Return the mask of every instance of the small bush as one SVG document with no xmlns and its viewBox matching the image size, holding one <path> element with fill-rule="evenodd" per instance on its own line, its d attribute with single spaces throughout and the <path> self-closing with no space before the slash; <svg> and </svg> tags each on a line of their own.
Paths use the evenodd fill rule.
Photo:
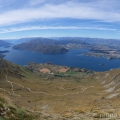
<svg viewBox="0 0 120 120">
<path fill-rule="evenodd" d="M 25 111 L 21 108 L 18 108 L 16 112 L 17 112 L 17 114 L 23 117 L 27 116 L 26 115 Z"/>
<path fill-rule="evenodd" d="M 14 113 L 16 110 L 16 108 L 10 105 L 7 107 L 10 109 L 11 113 Z"/>
</svg>

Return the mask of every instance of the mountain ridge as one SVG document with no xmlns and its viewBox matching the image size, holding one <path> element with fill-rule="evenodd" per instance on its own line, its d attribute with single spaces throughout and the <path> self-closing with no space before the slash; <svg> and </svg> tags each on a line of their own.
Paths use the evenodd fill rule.
<svg viewBox="0 0 120 120">
<path fill-rule="evenodd" d="M 30 50 L 31 51 L 40 52 L 46 54 L 62 54 L 68 52 L 69 50 L 61 46 L 51 45 L 53 44 L 49 45 L 45 45 L 34 43 L 36 44 L 30 43 L 23 43 L 21 44 L 20 44 L 13 46 L 13 49 Z"/>
</svg>

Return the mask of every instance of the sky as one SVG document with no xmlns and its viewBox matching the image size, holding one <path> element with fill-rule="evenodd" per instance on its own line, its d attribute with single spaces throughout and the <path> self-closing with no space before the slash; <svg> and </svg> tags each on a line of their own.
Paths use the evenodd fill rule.
<svg viewBox="0 0 120 120">
<path fill-rule="evenodd" d="M 0 39 L 12 39 L 28 37 L 86 37 L 99 38 L 103 38 L 120 39 L 120 0 L 0 0 Z"/>
</svg>

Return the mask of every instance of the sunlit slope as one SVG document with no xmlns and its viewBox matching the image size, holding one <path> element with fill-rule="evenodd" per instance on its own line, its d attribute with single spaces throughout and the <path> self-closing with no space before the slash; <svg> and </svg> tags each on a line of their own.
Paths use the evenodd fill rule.
<svg viewBox="0 0 120 120">
<path fill-rule="evenodd" d="M 38 64 L 32 63 L 25 67 L 19 66 L 9 62 L 2 59 L 1 60 L 0 64 L 1 66 L 0 72 L 1 74 L 0 93 L 8 97 L 12 103 L 12 104 L 16 106 L 20 106 L 21 108 L 37 117 L 36 119 L 41 120 L 80 120 L 78 119 L 90 120 L 102 118 L 110 119 L 119 119 L 120 113 L 120 100 L 119 93 L 120 95 L 119 86 L 120 69 L 103 72 L 95 72 L 88 70 L 76 68 L 72 68 L 65 66 L 61 66 L 53 65 L 49 63 L 45 64 Z"/>
<path fill-rule="evenodd" d="M 104 91 L 101 92 L 102 95 L 107 98 L 112 98 L 120 95 L 120 69 L 115 69 L 117 70 L 112 70 L 100 73 L 96 73 L 96 77 L 95 77 L 102 86 L 103 86 L 104 90 Z"/>
</svg>

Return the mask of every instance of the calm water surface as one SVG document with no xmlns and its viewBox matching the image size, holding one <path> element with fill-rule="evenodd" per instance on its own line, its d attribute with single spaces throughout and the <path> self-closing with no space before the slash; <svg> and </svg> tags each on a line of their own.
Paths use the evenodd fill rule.
<svg viewBox="0 0 120 120">
<path fill-rule="evenodd" d="M 17 64 L 24 65 L 26 65 L 30 62 L 43 63 L 49 62 L 54 64 L 68 66 L 72 67 L 76 67 L 85 68 L 97 71 L 104 71 L 120 67 L 120 60 L 109 60 L 105 58 L 99 57 L 97 57 L 85 56 L 81 54 L 89 50 L 85 49 L 70 50 L 68 53 L 65 54 L 61 54 L 53 55 L 44 54 L 36 52 L 26 51 L 20 50 L 16 50 L 12 49 L 12 47 L 7 48 L 1 47 L 0 46 L 0 50 L 8 50 L 11 52 L 5 53 L 6 57 L 5 55 L 4 59 L 8 60 Z M 100 64 L 105 64 L 104 66 L 98 65 Z"/>
</svg>

